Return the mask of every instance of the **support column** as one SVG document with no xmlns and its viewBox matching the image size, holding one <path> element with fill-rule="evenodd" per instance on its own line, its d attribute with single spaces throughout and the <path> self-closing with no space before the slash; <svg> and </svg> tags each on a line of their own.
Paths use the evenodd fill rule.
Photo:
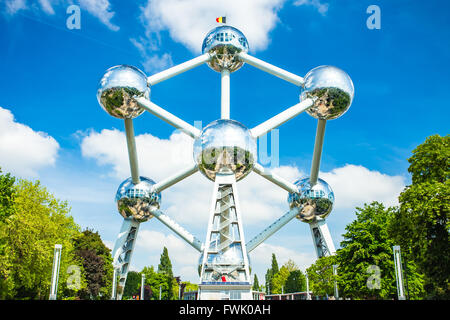
<svg viewBox="0 0 450 320">
<path fill-rule="evenodd" d="M 403 281 L 403 276 L 401 259 L 400 246 L 396 245 L 397 246 L 393 246 L 394 259 L 394 263 L 396 280 L 397 288 L 398 300 L 405 300 L 404 286 Z"/>
<path fill-rule="evenodd" d="M 116 284 L 113 289 L 112 299 L 121 300 L 123 293 L 131 259 L 137 237 L 138 232 L 140 223 L 131 218 L 132 219 L 126 218 L 128 219 L 124 219 L 121 229 L 115 244 L 113 252 L 113 265 L 116 270 L 117 268 L 117 275 L 118 279 Z"/>
<path fill-rule="evenodd" d="M 230 71 L 227 69 L 223 69 L 221 72 L 221 119 L 230 119 Z"/>
<path fill-rule="evenodd" d="M 51 287 L 50 290 L 49 300 L 56 300 L 57 296 L 58 283 L 59 277 L 60 264 L 61 256 L 62 245 L 60 244 L 55 244 L 54 251 L 54 257 L 52 271 Z"/>
<path fill-rule="evenodd" d="M 252 298 L 248 256 L 247 253 L 242 225 L 240 209 L 237 195 L 236 182 L 234 174 L 217 174 L 216 177 L 213 196 L 210 213 L 210 217 L 201 266 L 199 290 L 199 300 L 217 300 L 226 299 L 251 300 Z"/>
<path fill-rule="evenodd" d="M 309 223 L 314 244 L 316 252 L 318 258 L 325 256 L 335 255 L 335 248 L 327 225 L 325 219 L 317 219 L 316 221 Z"/>
</svg>

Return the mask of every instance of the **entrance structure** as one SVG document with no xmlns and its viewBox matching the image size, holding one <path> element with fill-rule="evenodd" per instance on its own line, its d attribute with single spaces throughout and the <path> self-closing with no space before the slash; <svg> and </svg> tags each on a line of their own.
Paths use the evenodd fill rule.
<svg viewBox="0 0 450 320">
<path fill-rule="evenodd" d="M 112 299 L 121 299 L 140 224 L 154 217 L 158 219 L 200 253 L 199 268 L 199 299 L 252 299 L 250 270 L 248 254 L 269 237 L 295 217 L 310 226 L 314 246 L 318 257 L 334 254 L 335 250 L 325 219 L 331 212 L 334 201 L 334 194 L 328 183 L 318 178 L 326 121 L 339 117 L 347 111 L 353 101 L 354 87 L 350 78 L 343 70 L 330 66 L 321 66 L 311 70 L 304 78 L 267 63 L 248 54 L 248 41 L 241 31 L 231 26 L 223 25 L 211 30 L 204 39 L 201 55 L 193 59 L 148 77 L 137 68 L 125 65 L 116 66 L 108 69 L 100 82 L 97 97 L 102 108 L 111 115 L 124 120 L 131 174 L 119 187 L 116 196 L 117 207 L 124 220 L 113 250 L 115 274 Z M 161 82 L 205 63 L 221 75 L 221 117 L 200 130 L 189 124 L 150 101 L 150 88 Z M 300 102 L 251 129 L 230 118 L 230 74 L 241 68 L 246 63 L 289 82 L 301 88 Z M 145 111 L 149 112 L 194 138 L 193 165 L 157 183 L 150 179 L 139 175 L 136 146 L 132 119 L 140 115 Z M 304 111 L 318 120 L 313 157 L 310 176 L 291 183 L 257 163 L 257 139 Z M 214 182 L 214 186 L 205 241 L 203 243 L 160 210 L 161 192 L 198 171 Z M 289 211 L 252 239 L 246 243 L 241 216 L 236 182 L 246 177 L 252 170 L 288 192 Z"/>
</svg>

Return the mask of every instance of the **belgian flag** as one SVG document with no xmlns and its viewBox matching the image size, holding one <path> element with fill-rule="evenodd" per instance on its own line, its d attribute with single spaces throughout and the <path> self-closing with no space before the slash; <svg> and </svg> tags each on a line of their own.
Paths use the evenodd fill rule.
<svg viewBox="0 0 450 320">
<path fill-rule="evenodd" d="M 221 23 L 227 24 L 226 23 L 226 17 L 218 17 L 217 19 L 216 17 L 216 22 Z"/>
</svg>

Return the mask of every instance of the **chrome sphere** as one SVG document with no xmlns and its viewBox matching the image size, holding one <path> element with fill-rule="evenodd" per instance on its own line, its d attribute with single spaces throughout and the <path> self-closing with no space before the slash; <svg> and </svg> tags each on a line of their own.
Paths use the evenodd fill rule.
<svg viewBox="0 0 450 320">
<path fill-rule="evenodd" d="M 209 32 L 203 41 L 202 50 L 203 53 L 209 53 L 214 56 L 208 63 L 209 67 L 216 71 L 220 72 L 224 69 L 227 69 L 231 72 L 238 70 L 244 63 L 239 58 L 237 54 L 242 51 L 248 52 L 248 43 L 246 38 L 240 30 L 230 26 L 219 26 Z"/>
<path fill-rule="evenodd" d="M 193 151 L 194 159 L 198 165 L 200 171 L 209 179 L 214 181 L 217 173 L 234 173 L 237 181 L 243 178 L 250 173 L 257 158 L 257 146 L 256 139 L 251 135 L 250 130 L 240 123 L 234 120 L 221 119 L 213 122 L 204 128 L 200 136 L 195 140 Z"/>
<path fill-rule="evenodd" d="M 304 222 L 313 222 L 316 217 L 325 218 L 331 213 L 334 201 L 334 194 L 330 186 L 323 180 L 319 178 L 315 185 L 311 187 L 310 180 L 309 178 L 305 178 L 299 180 L 294 183 L 298 188 L 298 193 L 290 193 L 288 197 L 288 201 L 291 209 L 295 207 L 303 207 L 301 211 L 297 216 L 297 218 Z"/>
<path fill-rule="evenodd" d="M 152 192 L 152 187 L 155 183 L 154 181 L 141 175 L 139 184 L 133 184 L 131 177 L 121 183 L 117 191 L 115 199 L 116 201 L 119 213 L 125 218 L 133 218 L 137 221 L 142 222 L 146 221 L 152 217 L 151 211 L 159 209 L 160 205 L 161 197 L 160 193 Z"/>
<path fill-rule="evenodd" d="M 338 68 L 331 66 L 319 66 L 319 67 L 312 69 L 305 77 L 302 91 L 299 99 L 302 101 L 308 98 L 312 98 L 314 102 L 313 106 L 307 109 L 307 113 L 317 119 L 329 120 L 338 118 L 348 110 L 352 102 L 354 95 L 354 87 L 351 79 L 346 72 Z"/>
<path fill-rule="evenodd" d="M 142 97 L 149 98 L 150 89 L 147 84 L 147 77 L 143 72 L 133 66 L 123 65 L 119 65 L 108 69 L 100 81 L 98 90 L 97 91 L 97 99 L 102 108 L 110 115 L 120 119 L 131 118 L 135 118 L 144 112 L 144 109 L 140 107 L 134 98 L 137 97 Z"/>
</svg>

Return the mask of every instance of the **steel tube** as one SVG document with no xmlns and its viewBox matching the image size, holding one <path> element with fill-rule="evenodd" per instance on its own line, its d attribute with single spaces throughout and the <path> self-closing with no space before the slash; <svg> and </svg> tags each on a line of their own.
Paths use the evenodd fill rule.
<svg viewBox="0 0 450 320">
<path fill-rule="evenodd" d="M 311 168 L 310 181 L 310 185 L 313 186 L 317 183 L 318 175 L 320 167 L 321 155 L 322 153 L 324 137 L 326 124 L 326 120 L 321 120 L 319 119 L 318 121 L 315 140 L 314 150 Z"/>
<path fill-rule="evenodd" d="M 131 174 L 133 184 L 137 184 L 140 183 L 139 172 L 138 160 L 136 148 L 135 137 L 134 133 L 133 120 L 129 118 L 125 119 L 125 128 L 127 143 L 128 152 Z"/>
<path fill-rule="evenodd" d="M 223 69 L 221 72 L 221 119 L 230 119 L 230 71 L 227 69 Z"/>
<path fill-rule="evenodd" d="M 289 108 L 275 116 L 255 127 L 251 130 L 251 134 L 256 138 L 261 136 L 265 134 L 273 129 L 278 127 L 289 120 L 295 117 L 313 105 L 313 99 L 307 99 Z"/>
<path fill-rule="evenodd" d="M 253 250 L 259 245 L 266 240 L 272 235 L 279 230 L 290 221 L 299 213 L 300 209 L 298 208 L 293 208 L 261 232 L 246 244 L 247 252 L 251 252 Z"/>
<path fill-rule="evenodd" d="M 172 114 L 150 101 L 143 97 L 136 98 L 136 100 L 140 105 L 143 108 L 164 121 L 181 130 L 185 133 L 189 135 L 194 138 L 200 136 L 201 131 L 193 126 Z"/>
<path fill-rule="evenodd" d="M 238 54 L 242 61 L 273 75 L 291 83 L 297 86 L 302 86 L 304 82 L 304 78 L 270 64 L 266 62 L 256 58 L 246 53 L 242 52 Z"/>
<path fill-rule="evenodd" d="M 163 212 L 159 210 L 156 210 L 151 213 L 156 217 L 156 218 L 168 227 L 199 252 L 202 252 L 202 248 L 203 246 L 200 240 L 199 240 L 185 229 L 168 216 L 163 213 Z"/>
<path fill-rule="evenodd" d="M 163 180 L 155 184 L 152 189 L 153 192 L 160 192 L 166 189 L 179 182 L 193 174 L 198 171 L 198 166 L 195 164 L 187 168 L 180 171 L 174 175 Z"/>
<path fill-rule="evenodd" d="M 294 185 L 296 184 L 291 183 L 283 178 L 280 177 L 266 169 L 258 163 L 257 162 L 254 166 L 253 171 L 260 175 L 264 178 L 268 180 L 282 188 L 290 193 L 293 193 L 298 192 L 298 188 Z"/>
<path fill-rule="evenodd" d="M 184 72 L 201 65 L 206 62 L 210 60 L 211 57 L 209 53 L 205 53 L 195 58 L 170 68 L 148 77 L 147 81 L 149 86 L 151 86 L 168 79 L 173 77 Z"/>
</svg>

